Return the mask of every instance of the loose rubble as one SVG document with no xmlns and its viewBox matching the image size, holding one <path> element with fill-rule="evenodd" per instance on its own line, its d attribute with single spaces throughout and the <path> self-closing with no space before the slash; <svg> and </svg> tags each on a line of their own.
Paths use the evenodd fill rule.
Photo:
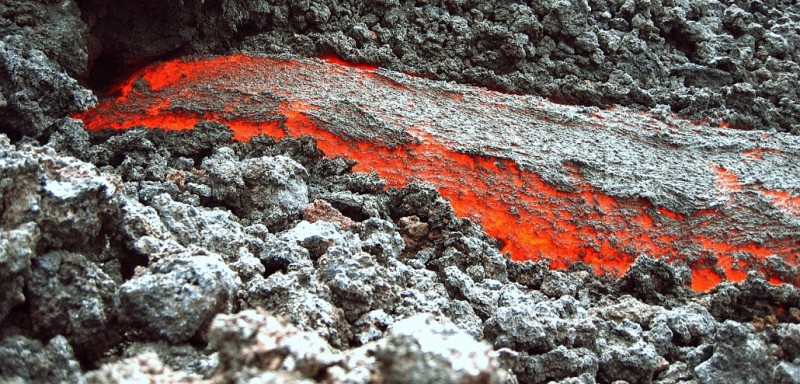
<svg viewBox="0 0 800 384">
<path fill-rule="evenodd" d="M 228 382 L 395 382 L 560 383 L 797 382 L 800 375 L 800 295 L 793 285 L 773 285 L 755 272 L 740 284 L 724 283 L 705 295 L 690 291 L 687 269 L 643 256 L 619 281 L 597 276 L 581 263 L 562 271 L 550 271 L 545 263 L 515 263 L 498 252 L 498 244 L 471 221 L 457 217 L 432 186 L 420 183 L 389 189 L 375 176 L 350 173 L 347 160 L 324 158 L 311 139 L 256 139 L 248 143 L 231 143 L 227 126 L 203 122 L 189 132 L 136 131 L 88 133 L 68 115 L 94 103 L 94 96 L 80 85 L 91 61 L 136 63 L 169 53 L 218 51 L 237 46 L 275 52 L 317 53 L 325 51 L 432 76 L 539 93 L 594 104 L 671 105 L 675 112 L 756 127 L 796 130 L 797 5 L 790 2 L 676 2 L 546 2 L 533 6 L 434 2 L 419 8 L 395 2 L 370 3 L 354 10 L 320 3 L 275 6 L 260 2 L 212 1 L 214 22 L 198 18 L 203 2 L 159 2 L 160 17 L 144 21 L 145 8 L 126 1 L 114 11 L 103 1 L 81 1 L 82 18 L 72 0 L 58 3 L 1 1 L 0 82 L 0 381 L 13 383 Z M 143 26 L 139 35 L 111 34 L 124 12 Z M 654 62 L 662 69 L 648 75 Z"/>
<path fill-rule="evenodd" d="M 136 163 L 124 160 L 101 168 L 43 147 L 11 145 L 5 137 L 1 168 L 6 187 L 3 191 L 4 211 L 3 231 L 7 272 L 19 277 L 2 280 L 2 292 L 18 292 L 8 297 L 0 350 L 4 360 L 18 362 L 2 367 L 2 377 L 43 382 L 55 377 L 78 377 L 97 384 L 145 377 L 164 382 L 279 380 L 346 382 L 402 382 L 412 376 L 416 382 L 543 382 L 573 379 L 585 382 L 676 382 L 685 378 L 714 383 L 755 375 L 766 381 L 792 380 L 800 353 L 800 299 L 794 286 L 772 286 L 755 273 L 742 285 L 726 284 L 708 294 L 692 293 L 685 274 L 664 262 L 643 258 L 618 282 L 599 277 L 577 265 L 567 271 L 549 271 L 544 264 L 518 264 L 502 257 L 491 239 L 473 223 L 458 218 L 430 186 L 418 184 L 375 192 L 386 216 L 353 219 L 347 228 L 338 220 L 303 221 L 303 207 L 327 207 L 320 197 L 332 192 L 359 195 L 338 180 L 362 177 L 346 173 L 318 174 L 328 160 L 300 141 L 228 145 L 222 137 L 204 157 L 216 161 L 227 152 L 224 169 L 243 169 L 241 163 L 252 164 L 245 148 L 259 144 L 273 151 L 294 148 L 293 173 L 283 173 L 283 180 L 263 179 L 279 188 L 295 178 L 310 190 L 280 230 L 271 228 L 223 208 L 202 205 L 217 200 L 212 196 L 191 193 L 229 185 L 200 167 L 209 163 L 183 145 L 214 131 L 200 128 L 188 133 L 130 131 L 98 140 L 86 157 L 127 158 L 142 156 L 167 160 Z M 13 206 L 20 199 L 39 202 L 49 214 L 16 215 Z M 32 360 L 18 356 L 39 340 L 54 346 Z M 158 150 L 143 144 L 138 151 L 117 142 L 146 142 L 163 135 L 171 137 Z M 261 207 L 272 211 L 284 197 L 273 193 Z M 182 186 L 161 175 L 183 172 Z M 79 216 L 60 207 L 66 204 L 85 207 Z M 68 364 L 32 365 L 59 358 Z M 187 157 L 171 157 L 170 151 L 187 151 Z M 70 228 L 81 228 L 80 235 L 65 233 Z M 282 170 L 288 159 L 271 165 Z"/>
</svg>

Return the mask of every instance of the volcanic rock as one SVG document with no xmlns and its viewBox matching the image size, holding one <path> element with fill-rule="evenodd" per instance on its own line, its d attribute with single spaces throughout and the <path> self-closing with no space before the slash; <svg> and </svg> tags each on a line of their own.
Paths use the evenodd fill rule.
<svg viewBox="0 0 800 384">
<path fill-rule="evenodd" d="M 19 382 L 24 383 L 37 382 L 41 383 L 52 382 L 81 382 L 81 368 L 75 357 L 68 341 L 62 336 L 54 337 L 44 344 L 38 340 L 34 340 L 18 335 L 4 338 L 0 344 L 0 380 L 7 382 Z"/>
<path fill-rule="evenodd" d="M 117 315 L 118 299 L 116 295 L 117 284 L 98 266 L 79 254 L 58 251 L 40 255 L 35 259 L 26 283 L 26 298 L 31 310 L 31 318 L 34 330 L 42 337 L 48 338 L 58 335 L 64 335 L 72 346 L 83 356 L 102 353 L 120 339 L 114 328 Z"/>
<path fill-rule="evenodd" d="M 284 156 L 244 159 L 240 165 L 229 148 L 216 148 L 214 155 L 203 161 L 201 168 L 207 172 L 210 184 L 214 185 L 211 191 L 211 196 L 218 201 L 229 204 L 239 216 L 261 223 L 269 227 L 278 228 L 285 227 L 290 220 L 299 215 L 308 204 L 308 191 L 304 178 L 308 173 L 302 166 L 293 160 Z M 252 192 L 244 195 L 238 192 L 245 187 Z M 259 217 L 264 213 L 268 213 L 268 217 Z"/>
<path fill-rule="evenodd" d="M 69 114 L 79 112 L 95 104 L 98 100 L 90 91 L 82 87 L 75 78 L 86 78 L 89 59 L 86 46 L 86 25 L 81 21 L 76 3 L 70 0 L 58 5 L 27 1 L 4 1 L 0 6 L 0 37 L 0 81 L 0 130 L 19 140 L 23 135 L 46 140 L 48 130 L 53 123 Z"/>
<path fill-rule="evenodd" d="M 172 342 L 186 341 L 207 325 L 217 313 L 230 311 L 234 293 L 240 284 L 235 275 L 222 261 L 219 256 L 213 254 L 207 255 L 185 252 L 152 264 L 140 274 L 120 286 L 119 293 L 121 321 L 141 327 L 154 337 L 162 337 Z"/>
<path fill-rule="evenodd" d="M 328 202 L 324 200 L 315 200 L 306 207 L 303 211 L 303 219 L 309 222 L 315 222 L 321 220 L 338 223 L 344 228 L 348 228 L 354 224 L 353 220 L 345 216 L 335 208 Z"/>
<path fill-rule="evenodd" d="M 772 130 L 791 131 L 797 123 L 797 4 L 790 1 L 683 2 L 633 1 L 512 3 L 456 1 L 397 2 L 151 1 L 81 0 L 79 16 L 72 2 L 0 1 L 0 119 L 0 200 L 0 382 L 405 382 L 747 382 L 797 382 L 800 349 L 800 296 L 796 284 L 797 139 Z M 506 234 L 557 228 L 548 260 L 517 262 L 505 254 L 520 252 Z M 177 69 L 162 78 L 125 73 L 131 66 L 183 54 L 225 54 L 222 78 L 212 70 L 190 71 L 180 65 L 213 59 L 196 56 L 151 67 Z M 385 68 L 548 96 L 584 105 L 623 104 L 637 109 L 555 106 L 542 99 L 404 76 Z M 98 131 L 86 114 L 69 116 L 92 104 L 94 97 L 79 84 L 89 84 L 118 104 L 102 103 L 99 115 L 112 119 L 103 129 L 149 118 L 128 131 Z M 603 276 L 591 254 L 608 255 L 610 247 L 621 251 L 625 267 Z M 342 215 L 303 221 L 303 210 L 321 198 Z M 648 237 L 629 235 L 636 228 L 673 235 L 644 248 L 628 246 Z M 534 195 L 548 205 L 484 207 L 485 202 L 515 202 Z M 672 112 L 721 126 L 766 129 L 742 132 L 674 119 Z M 355 161 L 353 153 L 383 155 L 381 162 Z M 234 65 L 268 59 L 268 69 Z M 193 84 L 195 72 L 217 80 Z M 322 55 L 325 61 L 298 59 L 297 55 Z M 486 194 L 463 200 L 485 185 Z M 159 101 L 136 110 L 136 101 Z M 273 58 L 253 53 L 292 54 Z M 432 175 L 428 183 L 409 180 Z M 709 292 L 696 292 L 700 280 Z"/>
<path fill-rule="evenodd" d="M 104 365 L 101 369 L 89 373 L 85 378 L 87 383 L 100 384 L 146 382 L 159 384 L 176 383 L 195 383 L 200 381 L 198 377 L 181 372 L 174 372 L 160 360 L 157 354 L 152 353 L 145 353 L 110 364 Z"/>
<path fill-rule="evenodd" d="M 2 287 L 2 294 L 0 294 L 0 321 L 2 321 L 14 306 L 25 301 L 23 290 L 24 286 L 24 275 L 28 270 L 32 259 L 35 255 L 36 245 L 39 239 L 38 227 L 33 223 L 28 223 L 17 228 L 0 232 L 0 277 L 4 283 Z"/>
<path fill-rule="evenodd" d="M 748 270 L 757 270 L 778 281 L 796 283 L 798 243 L 795 234 L 800 227 L 795 206 L 800 180 L 791 166 L 800 144 L 795 136 L 694 127 L 686 121 L 638 114 L 625 108 L 601 109 L 560 105 L 528 96 L 508 95 L 472 87 L 437 83 L 392 72 L 325 65 L 318 61 L 239 55 L 227 57 L 202 57 L 171 61 L 144 69 L 123 87 L 130 90 L 82 116 L 90 130 L 127 129 L 140 125 L 175 130 L 191 129 L 207 118 L 230 125 L 235 140 L 247 141 L 260 132 L 276 137 L 309 135 L 318 139 L 326 153 L 359 160 L 353 170 L 377 173 L 398 186 L 421 180 L 432 182 L 460 214 L 483 224 L 517 260 L 550 258 L 554 267 L 580 260 L 592 265 L 596 271 L 621 276 L 641 254 L 683 262 L 691 267 L 692 288 L 705 291 L 723 280 L 744 281 Z M 269 212 L 263 223 L 279 231 L 300 208 L 288 203 L 306 195 L 305 168 L 264 173 L 266 156 L 238 160 L 230 148 L 221 147 L 201 165 L 214 185 L 211 196 L 252 221 Z M 409 247 L 417 247 L 422 235 L 409 233 Z M 241 195 L 232 191 L 246 186 L 259 193 Z M 215 97 L 197 97 L 211 85 Z M 273 187 L 276 201 L 261 197 Z M 136 82 L 148 84 L 146 92 L 133 86 Z M 236 107 L 220 110 L 222 100 Z M 350 122 L 352 116 L 367 119 L 362 123 Z M 427 212 L 416 216 L 425 221 Z M 736 236 L 726 236 L 734 227 Z"/>
<path fill-rule="evenodd" d="M 82 10 L 95 25 L 91 34 L 100 42 L 111 64 L 145 60 L 166 53 L 229 53 L 233 49 L 273 54 L 290 52 L 306 56 L 334 54 L 353 62 L 371 63 L 395 70 L 440 79 L 481 85 L 603 107 L 617 104 L 636 107 L 642 110 L 665 108 L 693 120 L 707 119 L 715 125 L 799 132 L 798 53 L 800 31 L 796 27 L 800 8 L 792 1 L 681 2 L 612 0 L 600 2 L 543 1 L 532 3 L 436 0 L 417 3 L 377 0 L 357 4 L 310 1 L 301 5 L 270 0 L 248 1 L 227 0 L 212 6 L 196 1 L 148 2 L 146 7 L 135 1 L 82 0 Z M 133 23 L 139 33 L 123 34 L 114 32 L 120 23 Z"/>
</svg>

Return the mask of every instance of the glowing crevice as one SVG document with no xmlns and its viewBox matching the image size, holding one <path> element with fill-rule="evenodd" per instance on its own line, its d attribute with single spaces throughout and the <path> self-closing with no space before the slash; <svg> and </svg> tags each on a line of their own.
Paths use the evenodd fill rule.
<svg viewBox="0 0 800 384">
<path fill-rule="evenodd" d="M 582 261 L 592 266 L 596 272 L 619 276 L 628 270 L 638 256 L 646 255 L 670 261 L 683 261 L 692 268 L 693 289 L 704 292 L 725 280 L 742 281 L 749 270 L 759 270 L 774 282 L 787 282 L 798 285 L 798 281 L 787 281 L 764 266 L 767 257 L 777 255 L 793 265 L 797 264 L 798 243 L 777 242 L 761 244 L 746 242 L 728 243 L 702 234 L 703 223 L 726 218 L 719 210 L 709 209 L 683 215 L 636 199 L 613 197 L 594 188 L 583 180 L 578 167 L 571 168 L 578 190 L 569 192 L 560 189 L 508 159 L 462 153 L 427 133 L 421 125 L 399 127 L 416 139 L 402 145 L 391 146 L 375 140 L 351 140 L 326 129 L 326 122 L 315 117 L 319 107 L 311 100 L 298 99 L 290 90 L 281 88 L 263 89 L 257 81 L 247 82 L 260 76 L 278 76 L 285 72 L 288 81 L 299 75 L 291 72 L 296 62 L 241 55 L 225 57 L 171 61 L 148 67 L 118 87 L 117 97 L 103 101 L 97 108 L 75 116 L 84 120 L 87 130 L 127 129 L 139 126 L 172 130 L 191 129 L 203 119 L 227 124 L 234 132 L 234 140 L 246 141 L 261 133 L 276 138 L 310 136 L 316 139 L 318 147 L 329 156 L 340 156 L 359 161 L 353 171 L 378 173 L 391 186 L 401 187 L 415 180 L 430 181 L 450 201 L 457 214 L 481 223 L 488 234 L 498 239 L 515 260 L 549 260 L 552 268 L 566 268 L 571 262 Z M 747 190 L 756 191 L 790 214 L 800 215 L 800 197 L 784 192 L 742 185 L 734 173 L 718 165 L 708 171 L 716 173 L 718 190 L 730 199 Z M 286 100 L 277 103 L 273 113 L 253 114 L 246 108 L 257 102 L 242 99 L 240 104 L 221 103 L 213 97 L 214 89 L 235 87 L 242 98 L 266 92 Z M 372 82 L 395 87 L 401 86 L 388 79 L 375 80 L 375 66 L 347 63 L 335 57 L 325 57 L 331 68 L 315 67 L 307 72 L 323 71 L 321 79 L 343 71 L 368 76 Z M 176 98 L 202 98 L 209 109 L 181 107 Z M 460 103 L 467 99 L 461 93 L 451 93 L 452 101 Z M 756 162 L 761 154 L 755 151 L 742 155 Z M 318 90 L 323 98 L 326 84 L 321 80 Z M 505 106 L 499 101 L 491 107 L 501 111 Z M 602 125 L 602 115 L 593 118 Z M 210 94 L 197 94 L 204 89 Z"/>
</svg>

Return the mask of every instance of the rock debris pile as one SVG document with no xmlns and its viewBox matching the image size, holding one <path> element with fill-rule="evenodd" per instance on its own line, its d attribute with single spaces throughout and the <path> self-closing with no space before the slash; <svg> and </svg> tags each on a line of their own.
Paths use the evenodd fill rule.
<svg viewBox="0 0 800 384">
<path fill-rule="evenodd" d="M 794 285 L 773 285 L 756 272 L 737 284 L 724 282 L 707 294 L 690 290 L 690 272 L 644 256 L 620 279 L 601 278 L 580 262 L 562 271 L 550 271 L 546 263 L 514 263 L 498 252 L 498 244 L 473 222 L 459 217 L 431 185 L 417 183 L 388 190 L 377 176 L 350 172 L 352 162 L 326 158 L 310 138 L 276 140 L 262 136 L 245 143 L 231 142 L 233 132 L 221 123 L 201 122 L 192 131 L 172 132 L 145 129 L 91 133 L 69 115 L 95 103 L 95 96 L 81 84 L 103 64 L 144 61 L 169 53 L 206 52 L 248 47 L 263 52 L 317 53 L 324 50 L 430 75 L 567 98 L 585 103 L 668 104 L 687 115 L 787 131 L 797 128 L 797 3 L 762 1 L 677 1 L 541 2 L 537 5 L 455 2 L 403 3 L 292 3 L 216 1 L 121 2 L 112 8 L 104 1 L 37 2 L 2 0 L 0 4 L 0 307 L 0 381 L 19 383 L 221 382 L 391 382 L 562 383 L 799 382 L 800 372 L 800 294 Z M 640 79 L 648 70 L 625 70 L 658 62 L 660 70 Z"/>
</svg>

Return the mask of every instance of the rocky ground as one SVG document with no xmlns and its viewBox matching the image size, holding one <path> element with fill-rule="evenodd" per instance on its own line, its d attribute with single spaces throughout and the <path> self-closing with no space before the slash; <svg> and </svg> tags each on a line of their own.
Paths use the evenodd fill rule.
<svg viewBox="0 0 800 384">
<path fill-rule="evenodd" d="M 564 271 L 550 271 L 545 264 L 508 261 L 478 225 L 458 217 L 430 184 L 387 189 L 378 177 L 349 172 L 352 163 L 324 158 L 311 139 L 257 139 L 235 144 L 226 126 L 207 122 L 184 134 L 149 130 L 90 133 L 68 116 L 95 103 L 95 93 L 88 89 L 118 76 L 112 68 L 183 53 L 223 53 L 233 49 L 311 54 L 327 51 L 429 76 L 531 92 L 591 105 L 618 103 L 644 109 L 662 104 L 686 116 L 745 127 L 797 131 L 798 6 L 796 2 L 642 1 L 575 2 L 551 1 L 534 5 L 456 2 L 292 3 L 213 1 L 43 2 L 0 0 L 0 281 L 0 380 L 11 382 L 438 382 L 715 382 L 800 382 L 800 295 L 793 285 L 772 285 L 756 273 L 740 284 L 724 283 L 705 295 L 690 291 L 688 271 L 644 256 L 618 281 L 599 277 L 579 263 Z"/>
</svg>

